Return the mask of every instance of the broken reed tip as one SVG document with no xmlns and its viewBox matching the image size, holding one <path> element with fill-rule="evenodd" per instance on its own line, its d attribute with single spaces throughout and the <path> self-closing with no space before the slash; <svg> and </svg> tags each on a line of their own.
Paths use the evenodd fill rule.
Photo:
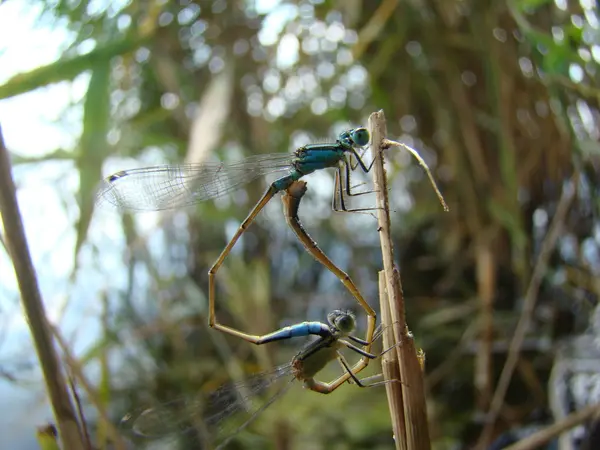
<svg viewBox="0 0 600 450">
<path fill-rule="evenodd" d="M 412 155 L 419 163 L 423 167 L 426 172 L 432 186 L 445 212 L 451 211 L 446 203 L 444 198 L 439 189 L 428 166 L 424 160 L 416 150 L 405 144 L 395 141 L 387 139 L 383 139 L 381 146 L 384 150 L 392 146 L 395 146 L 403 148 L 409 151 Z"/>
</svg>

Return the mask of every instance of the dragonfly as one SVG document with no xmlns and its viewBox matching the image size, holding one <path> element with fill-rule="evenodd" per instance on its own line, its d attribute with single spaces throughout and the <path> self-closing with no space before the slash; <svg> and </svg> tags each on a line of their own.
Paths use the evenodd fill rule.
<svg viewBox="0 0 600 450">
<path fill-rule="evenodd" d="M 350 367 L 340 350 L 346 348 L 370 359 L 379 358 L 390 349 L 385 350 L 379 354 L 368 353 L 356 345 L 367 345 L 364 340 L 352 335 L 356 327 L 356 316 L 349 310 L 334 310 L 327 315 L 327 323 L 317 322 L 304 322 L 282 328 L 265 336 L 265 342 L 273 342 L 303 336 L 317 336 L 317 339 L 309 343 L 294 356 L 290 363 L 280 366 L 269 372 L 256 375 L 243 382 L 225 385 L 218 389 L 204 402 L 200 399 L 183 399 L 128 414 L 121 421 L 122 427 L 139 437 L 150 439 L 179 436 L 189 433 L 202 432 L 202 424 L 212 436 L 202 438 L 206 442 L 219 442 L 217 449 L 221 449 L 294 385 L 296 380 L 302 382 L 305 388 L 321 394 L 328 394 L 334 391 L 347 381 L 359 387 L 371 387 L 380 385 L 397 380 L 382 380 L 381 374 L 359 379 Z M 337 358 L 344 371 L 342 375 L 330 382 L 319 381 L 314 378 L 327 364 Z M 288 379 L 287 383 L 259 407 L 252 407 L 252 400 L 264 392 L 273 384 L 282 379 Z M 381 327 L 375 332 L 374 340 L 381 336 Z"/>
<path fill-rule="evenodd" d="M 271 184 L 252 209 L 209 270 L 209 326 L 215 329 L 259 345 L 264 342 L 261 336 L 256 336 L 219 323 L 215 313 L 216 287 L 216 275 L 235 244 L 261 211 L 277 193 L 290 191 L 290 202 L 300 202 L 302 187 L 294 184 L 302 177 L 322 169 L 335 168 L 335 175 L 332 207 L 335 211 L 352 212 L 366 211 L 374 208 L 347 208 L 346 196 L 362 195 L 369 192 L 354 192 L 350 181 L 351 173 L 359 167 L 366 174 L 372 169 L 373 161 L 368 166 L 361 157 L 365 154 L 359 150 L 369 144 L 370 134 L 366 128 L 361 127 L 343 131 L 334 143 L 312 144 L 302 146 L 290 154 L 275 154 L 257 155 L 232 163 L 210 163 L 158 166 L 120 171 L 104 179 L 98 194 L 99 203 L 107 202 L 125 211 L 154 211 L 188 206 L 225 195 L 263 176 L 280 172 L 286 173 Z M 314 249 L 306 247 L 309 252 L 341 280 L 366 313 L 368 322 L 365 342 L 371 342 L 375 333 L 376 313 L 360 293 L 349 276 L 325 257 L 315 244 Z M 359 364 L 366 367 L 369 359 L 364 357 Z"/>
</svg>

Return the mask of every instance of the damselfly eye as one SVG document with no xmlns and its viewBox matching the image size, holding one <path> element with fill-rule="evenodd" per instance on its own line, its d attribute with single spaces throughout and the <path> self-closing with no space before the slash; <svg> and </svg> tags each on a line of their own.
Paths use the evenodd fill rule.
<svg viewBox="0 0 600 450">
<path fill-rule="evenodd" d="M 365 128 L 357 128 L 351 131 L 351 138 L 355 145 L 362 147 L 368 144 L 370 137 L 369 131 Z"/>
<path fill-rule="evenodd" d="M 355 327 L 355 318 L 353 314 L 349 312 L 343 312 L 335 318 L 335 326 L 341 331 L 345 333 L 349 333 L 353 331 Z"/>
</svg>

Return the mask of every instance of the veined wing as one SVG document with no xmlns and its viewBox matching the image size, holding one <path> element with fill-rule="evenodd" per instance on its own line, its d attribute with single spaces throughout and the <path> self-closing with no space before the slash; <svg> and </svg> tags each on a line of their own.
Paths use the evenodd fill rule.
<svg viewBox="0 0 600 450">
<path fill-rule="evenodd" d="M 109 203 L 122 210 L 139 211 L 153 211 L 183 207 L 227 194 L 256 179 L 271 173 L 291 170 L 292 154 L 268 154 L 252 156 L 234 163 L 214 163 L 154 166 L 117 172 L 104 180 L 98 193 L 98 204 Z"/>
<path fill-rule="evenodd" d="M 290 363 L 264 373 L 257 374 L 239 383 L 227 383 L 207 396 L 200 396 L 193 398 L 183 398 L 165 403 L 152 408 L 141 409 L 125 416 L 121 422 L 122 427 L 136 436 L 149 439 L 181 438 L 185 435 L 195 435 L 198 440 L 223 445 L 260 415 L 264 410 L 291 387 L 293 380 Z M 284 378 L 290 381 L 276 392 L 271 398 L 261 404 L 256 397 L 265 393 L 270 386 Z"/>
</svg>

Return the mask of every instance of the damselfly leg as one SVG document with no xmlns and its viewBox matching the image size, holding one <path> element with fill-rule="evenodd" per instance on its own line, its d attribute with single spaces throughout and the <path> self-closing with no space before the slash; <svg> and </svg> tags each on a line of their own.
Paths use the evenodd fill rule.
<svg viewBox="0 0 600 450">
<path fill-rule="evenodd" d="M 317 170 L 331 167 L 338 168 L 344 165 L 348 168 L 347 157 L 351 154 L 360 159 L 355 147 L 363 147 L 369 142 L 369 132 L 363 128 L 358 128 L 341 133 L 335 144 L 315 144 L 302 147 L 295 152 L 296 158 L 291 165 L 290 174 L 273 182 L 245 219 L 219 256 L 209 271 L 209 325 L 218 330 L 243 339 L 256 344 L 264 343 L 263 336 L 253 335 L 219 323 L 216 317 L 216 275 L 235 244 L 256 218 L 259 213 L 278 192 L 290 189 L 298 179 Z M 357 299 L 363 308 L 368 305 L 350 280 L 352 287 L 351 294 L 359 293 Z M 373 323 L 367 335 L 368 340 L 372 338 L 375 322 L 373 318 Z M 371 309 L 367 313 L 374 316 L 375 312 Z M 361 160 L 361 168 L 367 168 Z M 333 263 L 329 268 L 337 269 Z"/>
<path fill-rule="evenodd" d="M 355 284 L 348 274 L 342 270 L 329 259 L 305 230 L 297 215 L 301 200 L 307 189 L 305 181 L 297 181 L 290 186 L 282 197 L 285 217 L 288 224 L 308 252 L 319 262 L 324 266 L 338 278 L 356 300 L 365 312 L 367 316 L 367 329 L 365 339 L 365 352 L 370 352 L 371 344 L 375 332 L 376 320 L 376 314 L 374 310 L 364 298 Z M 357 373 L 364 369 L 368 365 L 370 358 L 364 355 L 362 359 L 352 368 L 352 372 Z"/>
<path fill-rule="evenodd" d="M 148 439 L 161 439 L 170 435 L 175 436 L 196 432 L 201 435 L 206 434 L 206 428 L 211 436 L 203 436 L 208 440 L 219 444 L 217 448 L 224 448 L 231 439 L 251 423 L 292 386 L 292 381 L 297 380 L 303 382 L 305 388 L 328 395 L 348 380 L 359 386 L 369 386 L 371 377 L 359 379 L 342 357 L 340 350 L 345 347 L 363 356 L 367 353 L 353 345 L 349 341 L 357 342 L 362 345 L 365 341 L 350 334 L 355 330 L 355 316 L 349 311 L 336 310 L 328 314 L 327 323 L 311 322 L 300 323 L 272 333 L 282 339 L 293 338 L 287 330 L 307 330 L 306 323 L 314 323 L 315 327 L 322 330 L 317 339 L 307 345 L 295 355 L 291 362 L 268 372 L 252 376 L 244 382 L 224 385 L 210 395 L 199 397 L 187 397 L 149 408 L 143 408 L 127 415 L 122 420 L 122 426 L 135 435 Z M 331 383 L 325 383 L 313 379 L 328 363 L 338 358 L 344 370 L 343 374 Z M 282 380 L 288 380 L 273 396 L 259 406 L 254 406 L 253 398 L 265 393 L 270 386 Z M 366 354 L 371 359 L 378 358 L 382 355 Z M 382 334 L 378 330 L 375 339 Z"/>
</svg>

